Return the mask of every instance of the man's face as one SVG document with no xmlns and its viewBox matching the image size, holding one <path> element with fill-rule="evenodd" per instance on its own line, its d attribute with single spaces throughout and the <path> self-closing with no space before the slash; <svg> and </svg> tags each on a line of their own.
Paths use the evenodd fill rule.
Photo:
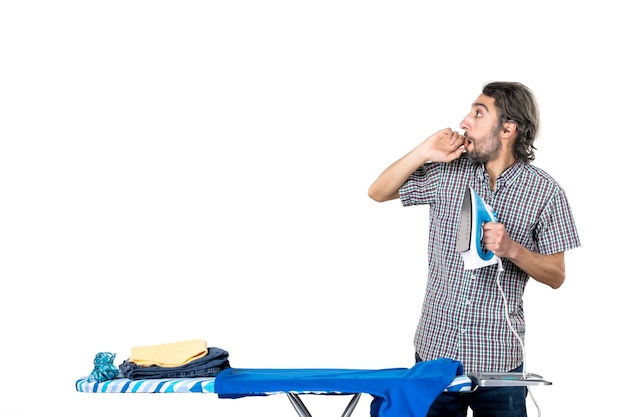
<svg viewBox="0 0 626 417">
<path fill-rule="evenodd" d="M 498 114 L 494 98 L 481 94 L 472 105 L 470 112 L 462 121 L 460 126 L 465 132 L 465 147 L 468 155 L 473 161 L 483 163 L 495 159 L 498 155 L 502 146 L 499 135 L 502 129 L 498 122 Z"/>
</svg>

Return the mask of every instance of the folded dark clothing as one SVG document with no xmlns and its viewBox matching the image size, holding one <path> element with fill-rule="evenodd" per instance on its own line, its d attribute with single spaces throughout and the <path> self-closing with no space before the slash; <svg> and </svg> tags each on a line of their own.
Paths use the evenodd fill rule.
<svg viewBox="0 0 626 417">
<path fill-rule="evenodd" d="M 184 365 L 173 367 L 164 367 L 155 365 L 149 366 L 140 366 L 128 359 L 124 360 L 119 367 L 120 373 L 125 377 L 132 380 L 145 379 L 174 378 L 214 377 L 221 371 L 230 367 L 228 351 L 215 347 L 210 347 L 207 354 Z"/>
</svg>

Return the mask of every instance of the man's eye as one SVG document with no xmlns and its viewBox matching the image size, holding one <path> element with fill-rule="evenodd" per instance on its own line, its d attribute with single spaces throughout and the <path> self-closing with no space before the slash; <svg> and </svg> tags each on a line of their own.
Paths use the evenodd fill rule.
<svg viewBox="0 0 626 417">
<path fill-rule="evenodd" d="M 476 111 L 475 116 L 477 118 L 482 117 L 482 113 L 480 111 Z"/>
</svg>

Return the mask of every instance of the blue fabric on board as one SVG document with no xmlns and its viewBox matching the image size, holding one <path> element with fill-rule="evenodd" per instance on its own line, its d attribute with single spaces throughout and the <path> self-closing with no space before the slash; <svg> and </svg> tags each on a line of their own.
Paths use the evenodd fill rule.
<svg viewBox="0 0 626 417">
<path fill-rule="evenodd" d="M 215 381 L 215 391 L 220 398 L 239 398 L 249 396 L 259 396 L 285 392 L 306 393 L 326 393 L 333 392 L 345 394 L 367 393 L 381 399 L 377 417 L 424 417 L 435 398 L 458 376 L 463 374 L 463 367 L 460 361 L 444 358 L 417 363 L 411 368 L 400 368 L 369 370 L 312 368 L 294 369 L 228 368 L 217 374 Z"/>
</svg>

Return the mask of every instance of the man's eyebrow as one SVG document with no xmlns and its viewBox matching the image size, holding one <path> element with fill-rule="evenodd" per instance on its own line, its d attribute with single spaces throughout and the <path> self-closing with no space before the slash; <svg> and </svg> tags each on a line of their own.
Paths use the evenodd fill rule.
<svg viewBox="0 0 626 417">
<path fill-rule="evenodd" d="M 472 105 L 472 107 L 479 107 L 483 108 L 486 112 L 489 112 L 489 110 L 486 104 L 479 102 L 474 102 Z"/>
</svg>

